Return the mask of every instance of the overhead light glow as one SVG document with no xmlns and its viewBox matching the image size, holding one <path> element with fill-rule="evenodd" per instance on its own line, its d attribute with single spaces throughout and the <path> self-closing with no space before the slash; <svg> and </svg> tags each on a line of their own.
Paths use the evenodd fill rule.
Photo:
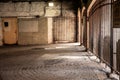
<svg viewBox="0 0 120 80">
<path fill-rule="evenodd" d="M 49 2 L 49 6 L 52 7 L 54 6 L 54 3 L 53 2 Z"/>
</svg>

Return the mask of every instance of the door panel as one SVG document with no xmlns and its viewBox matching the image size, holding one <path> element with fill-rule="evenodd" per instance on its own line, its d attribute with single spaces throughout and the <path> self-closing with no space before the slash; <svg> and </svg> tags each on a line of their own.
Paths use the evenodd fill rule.
<svg viewBox="0 0 120 80">
<path fill-rule="evenodd" d="M 4 44 L 16 44 L 18 39 L 17 38 L 17 30 L 18 32 L 17 27 L 17 18 L 2 18 L 3 32 L 3 38 Z"/>
<path fill-rule="evenodd" d="M 61 42 L 75 42 L 76 40 L 76 23 L 75 22 L 76 18 L 74 17 L 56 17 L 55 19 L 54 17 L 54 22 L 53 31 L 54 29 L 53 33 L 54 41 L 58 43 Z"/>
</svg>

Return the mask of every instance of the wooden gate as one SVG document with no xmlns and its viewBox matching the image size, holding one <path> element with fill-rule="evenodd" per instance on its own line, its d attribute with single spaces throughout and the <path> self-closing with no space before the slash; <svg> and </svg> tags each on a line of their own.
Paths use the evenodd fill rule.
<svg viewBox="0 0 120 80">
<path fill-rule="evenodd" d="M 93 51 L 93 17 L 91 15 L 89 18 L 90 22 L 89 20 L 89 49 L 92 53 Z"/>
<path fill-rule="evenodd" d="M 17 36 L 17 30 L 18 32 L 17 27 L 17 18 L 2 18 L 3 34 L 3 40 L 4 44 L 16 44 L 18 39 Z"/>
<path fill-rule="evenodd" d="M 75 42 L 76 40 L 76 18 L 74 17 L 56 17 L 54 18 L 53 29 L 53 38 L 55 43 L 64 42 Z"/>
<path fill-rule="evenodd" d="M 113 4 L 113 51 L 115 55 L 116 53 L 115 60 L 116 64 L 115 62 L 115 68 L 117 68 L 117 72 L 118 70 L 120 74 L 120 0 L 115 0 Z"/>
<path fill-rule="evenodd" d="M 111 49 L 112 51 L 111 47 L 112 41 L 111 43 L 112 38 L 110 37 L 112 37 L 111 33 L 112 35 L 111 29 L 112 31 L 111 18 L 111 0 L 97 0 L 95 4 L 93 6 L 90 11 L 89 21 L 90 25 L 89 34 L 90 32 L 89 37 L 90 35 L 89 43 L 91 52 L 92 51 L 100 58 L 109 65 L 113 66 L 111 65 L 113 65 L 112 62 L 112 54 L 113 56 Z"/>
<path fill-rule="evenodd" d="M 120 73 L 120 39 L 117 43 L 117 69 Z"/>
<path fill-rule="evenodd" d="M 96 0 L 96 2 L 95 2 L 90 10 L 89 15 L 89 45 L 90 50 L 94 52 L 98 57 L 110 67 L 111 67 L 111 70 L 114 70 L 118 72 L 119 75 L 120 71 L 120 0 Z"/>
</svg>

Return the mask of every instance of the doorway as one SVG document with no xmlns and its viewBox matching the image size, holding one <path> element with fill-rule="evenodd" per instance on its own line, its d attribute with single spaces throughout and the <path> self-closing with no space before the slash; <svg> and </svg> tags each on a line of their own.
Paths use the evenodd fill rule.
<svg viewBox="0 0 120 80">
<path fill-rule="evenodd" d="M 76 18 L 74 17 L 56 17 L 52 20 L 54 21 L 53 24 L 53 37 L 54 43 L 65 43 L 72 42 L 76 42 Z"/>
<path fill-rule="evenodd" d="M 18 35 L 17 37 L 18 33 L 17 20 L 17 18 L 2 18 L 3 34 L 3 44 L 16 44 L 18 40 Z"/>
</svg>

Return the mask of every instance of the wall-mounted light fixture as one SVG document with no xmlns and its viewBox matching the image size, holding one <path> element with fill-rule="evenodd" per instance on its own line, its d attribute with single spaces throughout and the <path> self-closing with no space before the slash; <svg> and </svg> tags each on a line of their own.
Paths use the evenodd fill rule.
<svg viewBox="0 0 120 80">
<path fill-rule="evenodd" d="M 54 5 L 54 3 L 53 2 L 49 2 L 48 5 L 49 7 L 53 7 Z"/>
</svg>

